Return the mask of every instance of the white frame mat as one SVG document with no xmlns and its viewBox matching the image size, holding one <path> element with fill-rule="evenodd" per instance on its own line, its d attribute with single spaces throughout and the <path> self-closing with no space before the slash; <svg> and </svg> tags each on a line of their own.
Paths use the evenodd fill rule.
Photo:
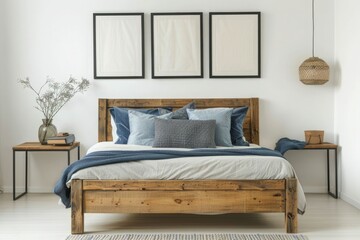
<svg viewBox="0 0 360 240">
<path fill-rule="evenodd" d="M 151 20 L 152 54 L 152 78 L 203 78 L 203 34 L 202 13 L 198 12 L 194 13 L 151 13 Z"/>
<path fill-rule="evenodd" d="M 260 12 L 213 12 L 209 14 L 210 32 L 210 64 L 209 68 L 210 72 L 210 78 L 261 78 L 261 53 L 260 42 L 261 36 L 261 17 Z"/>
<path fill-rule="evenodd" d="M 94 38 L 94 79 L 110 79 L 133 78 L 145 78 L 144 59 L 144 13 L 94 13 L 93 16 Z"/>
</svg>

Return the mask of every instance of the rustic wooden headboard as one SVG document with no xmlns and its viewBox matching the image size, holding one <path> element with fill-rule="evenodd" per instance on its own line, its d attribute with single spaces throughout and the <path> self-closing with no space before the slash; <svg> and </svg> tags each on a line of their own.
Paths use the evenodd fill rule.
<svg viewBox="0 0 360 240">
<path fill-rule="evenodd" d="M 259 144 L 259 98 L 229 98 L 221 99 L 216 98 L 214 99 L 99 99 L 99 111 L 98 134 L 98 142 L 107 141 L 112 141 L 112 137 L 111 118 L 109 109 L 113 107 L 136 108 L 150 108 L 171 107 L 174 109 L 178 109 L 192 101 L 194 101 L 197 109 L 217 107 L 228 107 L 235 108 L 244 106 L 248 106 L 249 109 L 243 125 L 244 135 L 249 142 Z"/>
</svg>

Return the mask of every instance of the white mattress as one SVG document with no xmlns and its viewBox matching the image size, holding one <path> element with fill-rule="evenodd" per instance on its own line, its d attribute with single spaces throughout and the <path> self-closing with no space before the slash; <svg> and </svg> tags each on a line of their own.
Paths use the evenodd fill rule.
<svg viewBox="0 0 360 240">
<path fill-rule="evenodd" d="M 88 168 L 79 171 L 72 175 L 72 179 L 103 179 L 135 180 L 135 179 L 170 180 L 216 179 L 229 180 L 252 179 L 281 179 L 295 177 L 296 175 L 294 170 L 288 161 L 280 157 L 260 156 L 207 156 L 205 157 L 189 157 L 161 160 L 146 160 L 106 165 Z M 87 153 L 98 151 L 121 150 L 133 151 L 144 150 L 150 150 L 154 148 L 146 146 L 114 144 L 113 142 L 100 142 L 91 147 Z M 304 212 L 306 204 L 305 197 L 301 186 L 298 182 L 298 207 L 300 212 Z M 248 147 L 235 147 L 238 148 L 258 148 L 258 145 L 252 145 Z M 174 150 L 187 151 L 191 149 L 176 149 Z M 155 149 L 162 150 L 160 147 Z"/>
</svg>

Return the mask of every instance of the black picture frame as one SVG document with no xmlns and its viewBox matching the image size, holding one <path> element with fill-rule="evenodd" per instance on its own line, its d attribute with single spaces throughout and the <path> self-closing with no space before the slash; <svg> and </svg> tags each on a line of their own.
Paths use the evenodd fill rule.
<svg viewBox="0 0 360 240">
<path fill-rule="evenodd" d="M 261 78 L 261 12 L 209 12 L 209 19 L 209 74 L 210 78 Z M 241 27 L 244 22 L 241 22 L 242 19 L 251 23 L 251 26 Z M 232 48 L 234 44 L 239 42 L 244 44 Z M 226 60 L 222 54 L 230 58 Z M 244 54 L 248 51 L 253 53 L 251 54 Z M 233 41 L 238 38 L 241 41 Z M 249 62 L 245 62 L 249 59 Z"/>
<path fill-rule="evenodd" d="M 174 12 L 170 13 L 166 12 L 167 13 L 151 13 L 151 59 L 152 79 L 163 78 L 204 78 L 203 61 L 203 12 Z M 167 69 L 165 65 L 169 65 L 176 59 L 177 63 L 181 63 L 186 65 L 186 61 L 183 50 L 181 56 L 175 53 L 186 48 L 180 44 L 189 43 L 190 40 L 192 45 L 196 50 L 188 54 L 196 57 L 191 59 L 187 66 L 195 67 L 192 70 L 188 69 L 188 71 L 184 70 L 176 72 L 182 66 L 169 66 Z M 188 32 L 193 31 L 193 35 L 182 36 L 186 41 L 175 41 L 171 42 L 171 39 L 165 38 L 175 34 L 167 34 L 167 36 L 163 36 L 157 29 L 162 27 L 164 28 L 168 27 L 166 30 L 178 35 L 184 32 L 182 27 L 187 27 Z M 190 18 L 185 18 L 184 16 L 194 17 L 193 22 L 196 22 L 200 25 L 189 24 Z M 170 57 L 161 59 L 161 52 L 165 52 Z M 172 26 L 167 25 L 166 20 L 171 21 L 175 28 L 171 28 Z M 167 43 L 171 44 L 158 44 L 158 40 Z M 176 25 L 176 21 L 178 21 L 178 25 Z M 173 47 L 169 45 L 174 44 Z M 194 60 L 192 64 L 191 60 Z"/>
<path fill-rule="evenodd" d="M 94 68 L 94 79 L 140 79 L 145 78 L 145 53 L 144 30 L 144 13 L 93 13 L 93 46 Z M 130 34 L 126 32 L 127 37 L 131 36 L 137 38 L 133 41 L 121 39 L 121 32 L 118 36 L 114 36 L 118 31 L 110 31 L 116 27 L 119 31 L 119 24 L 114 20 L 123 21 L 124 24 L 131 24 L 136 27 L 127 28 L 127 30 L 132 29 Z M 136 54 L 125 54 L 128 58 L 121 59 L 121 52 L 124 51 L 124 45 L 132 50 Z M 126 68 L 125 63 L 128 61 L 133 66 Z M 111 55 L 111 45 L 114 49 L 116 54 Z M 113 44 L 106 44 L 101 41 L 112 41 Z M 116 66 L 109 67 L 113 62 L 116 62 Z M 105 20 L 109 22 L 100 23 L 100 20 Z M 106 36 L 101 35 L 102 29 Z M 127 42 L 131 44 L 123 44 Z"/>
</svg>

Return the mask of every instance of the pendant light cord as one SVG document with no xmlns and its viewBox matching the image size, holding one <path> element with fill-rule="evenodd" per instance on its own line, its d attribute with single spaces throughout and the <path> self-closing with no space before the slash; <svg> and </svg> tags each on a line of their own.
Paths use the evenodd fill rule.
<svg viewBox="0 0 360 240">
<path fill-rule="evenodd" d="M 315 23 L 314 8 L 314 0 L 312 0 L 312 55 L 314 58 L 315 49 L 314 51 L 315 35 Z"/>
</svg>

